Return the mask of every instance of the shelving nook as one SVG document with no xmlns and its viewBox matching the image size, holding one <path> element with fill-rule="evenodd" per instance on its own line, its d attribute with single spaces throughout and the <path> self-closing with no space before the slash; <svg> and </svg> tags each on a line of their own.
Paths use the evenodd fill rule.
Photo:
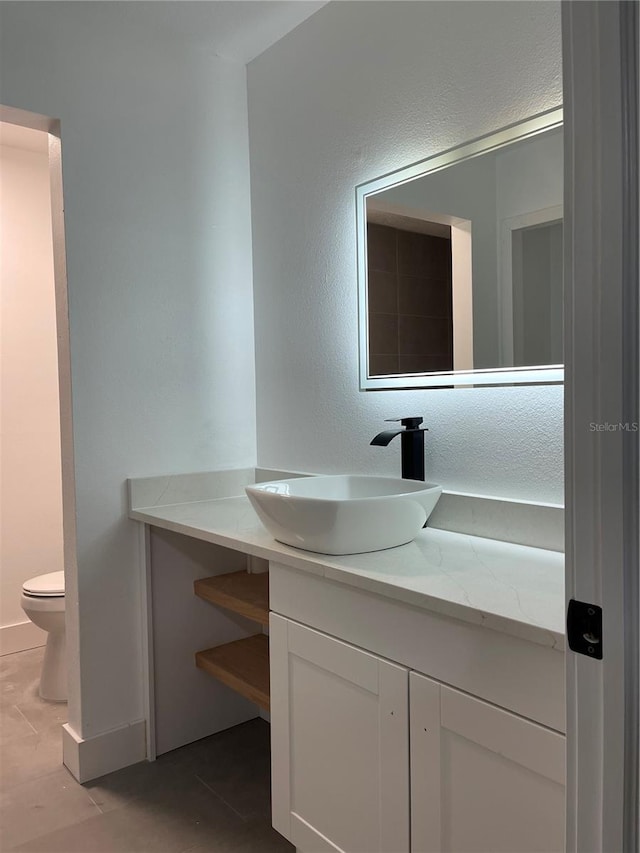
<svg viewBox="0 0 640 853">
<path fill-rule="evenodd" d="M 270 711 L 269 654 L 269 638 L 266 634 L 258 633 L 246 638 L 199 651 L 195 655 L 196 666 L 207 672 L 266 711 Z M 269 572 L 252 573 L 245 571 L 238 571 L 201 579 L 194 581 L 194 591 L 197 596 L 215 605 L 239 614 L 264 626 L 269 625 Z"/>
</svg>

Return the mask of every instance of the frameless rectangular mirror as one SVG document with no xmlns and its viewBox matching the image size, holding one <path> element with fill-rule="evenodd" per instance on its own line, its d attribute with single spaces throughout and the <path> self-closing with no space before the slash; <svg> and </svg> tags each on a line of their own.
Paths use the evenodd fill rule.
<svg viewBox="0 0 640 853">
<path fill-rule="evenodd" d="M 360 384 L 362 390 L 377 389 L 562 382 L 562 240 L 563 154 L 562 112 L 559 108 L 361 185 L 356 189 L 358 254 Z"/>
</svg>

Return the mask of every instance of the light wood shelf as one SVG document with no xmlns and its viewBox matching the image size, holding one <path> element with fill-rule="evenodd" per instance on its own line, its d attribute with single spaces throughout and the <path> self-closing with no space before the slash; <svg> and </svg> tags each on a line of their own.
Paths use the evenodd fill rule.
<svg viewBox="0 0 640 853">
<path fill-rule="evenodd" d="M 268 712 L 270 710 L 269 664 L 269 640 L 266 635 L 258 634 L 244 639 L 225 644 L 205 650 L 196 653 L 196 665 Z"/>
<path fill-rule="evenodd" d="M 196 595 L 210 602 L 240 614 L 263 625 L 268 626 L 269 622 L 269 573 L 250 573 L 243 571 L 230 573 L 197 580 L 194 583 L 194 590 Z"/>
</svg>

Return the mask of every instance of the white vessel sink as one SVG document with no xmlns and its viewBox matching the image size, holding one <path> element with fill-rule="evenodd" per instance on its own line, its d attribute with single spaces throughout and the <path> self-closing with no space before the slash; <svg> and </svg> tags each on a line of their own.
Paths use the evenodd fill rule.
<svg viewBox="0 0 640 853">
<path fill-rule="evenodd" d="M 277 541 L 313 552 L 340 555 L 376 551 L 411 542 L 424 525 L 439 499 L 442 487 L 429 483 L 385 477 L 338 475 L 299 478 L 269 482 L 245 487 L 247 494 L 262 523 Z"/>
</svg>

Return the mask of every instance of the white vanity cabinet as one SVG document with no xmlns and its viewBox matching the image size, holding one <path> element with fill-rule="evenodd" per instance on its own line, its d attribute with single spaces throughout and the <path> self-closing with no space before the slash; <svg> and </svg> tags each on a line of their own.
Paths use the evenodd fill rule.
<svg viewBox="0 0 640 853">
<path fill-rule="evenodd" d="M 565 748 L 563 735 L 413 672 L 410 676 L 411 810 L 411 853 L 525 853 L 560 853 L 564 848 L 565 777 Z"/>
<path fill-rule="evenodd" d="M 408 670 L 323 634 L 276 615 L 270 617 L 272 774 L 273 826 L 304 853 L 334 851 L 349 853 L 409 853 L 409 761 Z"/>
<path fill-rule="evenodd" d="M 563 651 L 441 617 L 273 563 L 270 567 L 271 610 L 270 635 L 273 826 L 303 853 L 558 853 L 564 849 L 565 738 L 562 733 Z"/>
</svg>

